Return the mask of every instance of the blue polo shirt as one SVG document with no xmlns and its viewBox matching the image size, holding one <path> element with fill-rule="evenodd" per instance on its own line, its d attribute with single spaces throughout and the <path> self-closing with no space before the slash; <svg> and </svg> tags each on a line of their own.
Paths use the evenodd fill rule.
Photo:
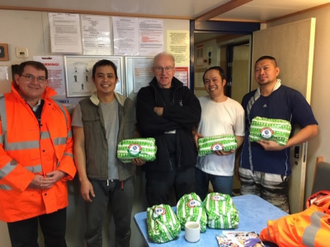
<svg viewBox="0 0 330 247">
<path fill-rule="evenodd" d="M 303 128 L 309 125 L 318 124 L 313 114 L 311 107 L 301 93 L 291 88 L 281 85 L 278 89 L 272 92 L 269 96 L 265 97 L 261 95 L 254 101 L 255 90 L 243 96 L 242 105 L 245 111 L 245 115 L 246 131 L 240 161 L 240 167 L 257 171 L 268 173 L 278 174 L 287 176 L 291 174 L 290 155 L 290 148 L 280 151 L 265 151 L 261 145 L 255 142 L 250 142 L 249 140 L 250 124 L 253 118 L 257 116 L 269 118 L 282 119 L 289 121 L 292 126 L 296 124 Z"/>
</svg>

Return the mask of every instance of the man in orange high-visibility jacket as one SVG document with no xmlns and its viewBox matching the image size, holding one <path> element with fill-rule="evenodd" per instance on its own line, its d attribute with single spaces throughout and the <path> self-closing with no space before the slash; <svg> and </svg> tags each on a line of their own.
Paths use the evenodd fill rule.
<svg viewBox="0 0 330 247">
<path fill-rule="evenodd" d="M 41 63 L 33 61 L 27 61 L 20 64 L 12 86 L 12 92 L 0 96 L 0 220 L 7 222 L 11 242 L 13 247 L 23 246 L 38 247 L 38 220 L 43 233 L 46 247 L 54 246 L 59 247 L 66 246 L 65 238 L 66 224 L 66 209 L 68 202 L 67 180 L 72 180 L 76 172 L 76 168 L 73 161 L 73 145 L 70 116 L 65 107 L 49 98 L 57 93 L 47 85 L 48 81 L 48 73 L 46 67 Z"/>
</svg>

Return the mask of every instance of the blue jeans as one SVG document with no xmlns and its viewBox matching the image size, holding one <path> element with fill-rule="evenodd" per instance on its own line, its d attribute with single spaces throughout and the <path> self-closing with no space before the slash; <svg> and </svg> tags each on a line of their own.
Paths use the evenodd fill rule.
<svg viewBox="0 0 330 247">
<path fill-rule="evenodd" d="M 86 242 L 88 247 L 102 247 L 102 230 L 103 224 L 106 214 L 108 202 L 110 204 L 115 226 L 115 247 L 130 247 L 130 242 L 131 230 L 130 226 L 131 220 L 131 213 L 133 205 L 135 177 L 133 176 L 123 182 L 123 188 L 121 182 L 117 180 L 112 181 L 94 179 L 90 179 L 95 193 L 95 197 L 92 197 L 92 202 L 86 202 L 87 229 L 85 235 Z"/>
<path fill-rule="evenodd" d="M 233 176 L 224 176 L 212 175 L 204 172 L 198 168 L 195 168 L 196 184 L 196 194 L 200 196 L 200 197 L 203 202 L 208 193 L 209 183 L 210 181 L 213 187 L 213 191 L 225 194 L 232 195 L 233 180 Z"/>
</svg>

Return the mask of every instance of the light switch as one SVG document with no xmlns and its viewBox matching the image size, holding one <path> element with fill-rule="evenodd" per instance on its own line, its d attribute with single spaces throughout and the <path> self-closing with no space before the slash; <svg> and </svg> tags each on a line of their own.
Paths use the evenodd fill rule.
<svg viewBox="0 0 330 247">
<path fill-rule="evenodd" d="M 27 58 L 28 56 L 28 49 L 25 47 L 16 47 L 16 57 L 21 58 Z"/>
</svg>

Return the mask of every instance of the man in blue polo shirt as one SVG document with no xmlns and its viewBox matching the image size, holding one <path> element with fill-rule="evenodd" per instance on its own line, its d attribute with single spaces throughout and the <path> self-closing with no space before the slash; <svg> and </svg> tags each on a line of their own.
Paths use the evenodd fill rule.
<svg viewBox="0 0 330 247">
<path fill-rule="evenodd" d="M 289 157 L 290 147 L 307 141 L 318 134 L 318 124 L 314 116 L 310 106 L 300 92 L 288 87 L 281 85 L 281 80 L 276 78 L 278 77 L 280 70 L 274 57 L 268 56 L 263 56 L 258 59 L 255 64 L 255 78 L 259 86 L 259 88 L 243 96 L 242 105 L 245 111 L 246 127 L 245 139 L 240 157 L 240 162 L 239 173 L 241 184 L 241 193 L 258 195 L 284 211 L 289 212 L 288 185 L 288 178 L 291 173 L 291 167 Z M 302 128 L 295 135 L 291 135 L 286 145 L 282 146 L 273 141 L 264 140 L 256 142 L 250 142 L 249 137 L 250 127 L 252 119 L 256 116 L 277 119 L 282 119 L 290 121 L 291 125 L 297 124 Z"/>
</svg>

